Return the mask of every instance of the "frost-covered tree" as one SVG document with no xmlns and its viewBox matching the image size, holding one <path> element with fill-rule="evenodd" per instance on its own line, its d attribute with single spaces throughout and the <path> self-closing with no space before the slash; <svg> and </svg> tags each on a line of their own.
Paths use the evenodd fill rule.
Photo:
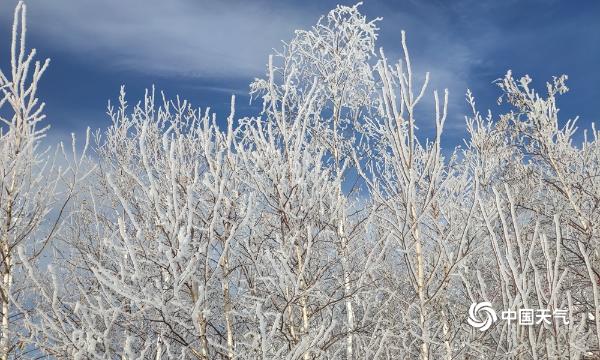
<svg viewBox="0 0 600 360">
<path fill-rule="evenodd" d="M 553 309 L 561 308 L 569 310 L 570 326 L 566 327 L 557 323 L 536 329 L 537 333 L 517 328 L 503 328 L 493 343 L 509 356 L 519 353 L 525 353 L 532 358 L 580 358 L 598 351 L 598 253 L 597 205 L 598 201 L 598 133 L 593 125 L 591 134 L 585 131 L 583 143 L 578 144 L 573 138 L 576 132 L 575 121 L 566 121 L 563 126 L 559 120 L 556 96 L 567 91 L 566 76 L 555 78 L 547 86 L 547 97 L 543 97 L 530 88 L 531 79 L 527 76 L 516 80 L 509 71 L 498 83 L 503 93 L 501 99 L 509 102 L 513 109 L 495 122 L 490 113 L 485 120 L 476 109 L 472 94 L 467 94 L 475 115 L 467 123 L 472 137 L 464 157 L 478 184 L 479 223 L 484 224 L 489 242 L 485 245 L 495 256 L 496 267 L 478 273 L 483 298 L 496 300 L 506 308 L 527 307 L 533 303 L 535 307 Z M 472 268 L 486 270 L 480 265 L 486 261 L 482 258 L 472 263 Z M 496 293 L 483 289 L 500 289 Z"/>
<path fill-rule="evenodd" d="M 455 157 L 444 159 L 441 152 L 442 131 L 447 114 L 447 91 L 442 101 L 434 91 L 435 117 L 433 121 L 436 130 L 434 139 L 422 142 L 417 135 L 416 107 L 425 94 L 429 77 L 427 73 L 423 84 L 417 88 L 404 34 L 401 39 L 405 58 L 394 66 L 389 65 L 383 51 L 377 69 L 379 84 L 378 112 L 367 118 L 364 129 L 371 141 L 370 157 L 361 172 L 369 188 L 376 226 L 380 228 L 380 245 L 385 256 L 373 275 L 377 280 L 375 289 L 385 301 L 381 306 L 386 306 L 385 346 L 388 356 L 400 358 L 453 358 L 452 338 L 456 337 L 460 326 L 451 319 L 453 314 L 462 310 L 466 300 L 453 293 L 456 282 L 456 271 L 469 252 L 472 236 L 470 229 L 473 199 L 467 179 L 457 166 Z"/>
<path fill-rule="evenodd" d="M 372 109 L 375 90 L 371 61 L 373 57 L 377 35 L 376 19 L 370 21 L 358 11 L 359 3 L 352 7 L 338 6 L 323 17 L 309 30 L 297 30 L 294 38 L 284 46 L 282 51 L 269 59 L 267 79 L 257 79 L 251 86 L 253 94 L 263 95 L 263 113 L 278 124 L 280 131 L 287 132 L 287 128 L 293 128 L 299 106 L 305 106 L 307 98 L 311 104 L 310 113 L 302 115 L 307 117 L 303 125 L 306 129 L 304 136 L 310 141 L 316 141 L 325 152 L 322 157 L 333 171 L 333 176 L 340 177 L 335 192 L 338 196 L 337 202 L 347 202 L 342 189 L 343 184 L 352 181 L 352 158 L 361 142 L 360 133 L 355 130 L 361 126 L 361 117 Z M 351 257 L 358 255 L 350 241 L 360 241 L 359 228 L 350 225 L 347 207 L 341 206 L 337 214 L 331 214 L 332 222 L 336 224 L 336 250 L 341 258 L 344 281 L 346 328 L 346 357 L 353 358 L 353 339 L 355 316 L 353 308 L 354 283 L 358 280 L 358 269 L 352 263 Z M 350 194 L 357 189 L 351 188 Z"/>
<path fill-rule="evenodd" d="M 480 115 L 469 91 L 466 98 L 474 113 L 465 120 L 469 135 L 463 148 L 442 151 L 449 94 L 433 91 L 433 120 L 419 117 L 430 75 L 420 82 L 414 74 L 405 34 L 401 33 L 402 60 L 391 65 L 382 50 L 376 55 L 377 20 L 368 20 L 356 7 L 337 6 L 308 30 L 298 30 L 281 51 L 269 57 L 266 76 L 250 84 L 251 96 L 264 104 L 261 112 L 250 118 L 236 119 L 234 97 L 226 122 L 184 100 L 147 91 L 140 103 L 128 104 L 123 87 L 116 106 L 108 105 L 111 126 L 94 134 L 93 161 L 73 150 L 65 170 L 53 166 L 39 146 L 46 129 L 38 127 L 44 107 L 36 99 L 37 84 L 48 63 L 35 65 L 30 79 L 33 55 L 25 52 L 24 4 L 16 8 L 9 76 L 0 73 L 1 104 L 10 110 L 0 129 L 0 194 L 2 297 L 1 358 L 110 359 L 535 359 L 592 358 L 600 354 L 600 258 L 599 254 L 600 134 L 594 127 L 577 141 L 575 122 L 559 120 L 556 96 L 566 91 L 566 76 L 553 79 L 543 97 L 530 88 L 530 78 L 514 79 L 510 72 L 497 83 L 511 110 L 497 117 Z M 502 320 L 483 332 L 466 323 L 472 303 L 488 301 L 499 311 L 525 309 L 564 310 L 563 317 L 526 326 Z M 428 140 L 417 129 L 433 125 L 434 137 Z"/>
<path fill-rule="evenodd" d="M 10 72 L 0 71 L 0 150 L 0 268 L 1 279 L 0 294 L 2 320 L 0 330 L 0 359 L 19 358 L 29 353 L 28 340 L 30 334 L 22 319 L 27 319 L 32 311 L 29 285 L 25 276 L 24 264 L 40 260 L 47 252 L 67 215 L 67 207 L 74 193 L 77 181 L 81 178 L 80 167 L 85 160 L 85 150 L 78 158 L 73 137 L 73 157 L 69 157 L 61 143 L 54 154 L 42 148 L 42 140 L 47 134 L 48 126 L 41 126 L 44 117 L 44 103 L 37 98 L 38 85 L 49 64 L 49 59 L 42 62 L 35 61 L 36 50 L 26 50 L 26 6 L 20 1 L 15 9 L 10 54 Z"/>
<path fill-rule="evenodd" d="M 154 93 L 147 93 L 143 101 L 130 112 L 122 90 L 118 109 L 108 108 L 113 124 L 103 137 L 98 135 L 98 167 L 71 227 L 78 236 L 64 239 L 71 248 L 67 259 L 57 258 L 58 262 L 69 260 L 69 282 L 54 284 L 45 292 L 62 293 L 63 305 L 52 309 L 55 316 L 44 316 L 36 330 L 52 339 L 45 344 L 50 352 L 61 358 L 92 358 L 96 359 L 131 358 L 209 358 L 234 356 L 235 301 L 238 295 L 235 255 L 238 239 L 247 233 L 253 205 L 252 193 L 245 191 L 237 165 L 232 142 L 235 135 L 231 127 L 226 134 L 220 131 L 208 110 L 203 114 L 184 101 L 169 101 L 164 98 L 161 105 L 156 105 Z"/>
</svg>

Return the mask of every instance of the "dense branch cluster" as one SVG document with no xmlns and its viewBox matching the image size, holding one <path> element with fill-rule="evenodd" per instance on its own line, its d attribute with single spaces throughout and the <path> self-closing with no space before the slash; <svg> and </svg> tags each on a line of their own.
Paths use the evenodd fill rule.
<svg viewBox="0 0 600 360">
<path fill-rule="evenodd" d="M 404 32 L 401 39 L 404 58 L 392 65 L 381 50 L 375 52 L 378 19 L 369 22 L 357 7 L 338 6 L 309 30 L 301 31 L 269 60 L 266 75 L 250 84 L 253 101 L 263 101 L 262 112 L 251 118 L 235 118 L 235 98 L 224 126 L 208 109 L 203 111 L 178 98 L 171 100 L 151 89 L 138 104 L 130 105 L 122 88 L 118 103 L 107 108 L 113 125 L 86 137 L 84 146 L 58 147 L 54 154 L 41 150 L 43 107 L 36 95 L 37 85 L 49 62 L 34 63 L 35 52 L 25 50 L 25 6 L 19 3 L 15 12 L 10 73 L 0 73 L 0 246 L 1 302 L 0 359 L 46 358 L 59 359 L 579 359 L 600 357 L 600 135 L 594 127 L 577 141 L 575 121 L 559 122 L 556 96 L 567 91 L 565 76 L 553 79 L 543 96 L 531 89 L 528 76 L 516 80 L 510 72 L 497 82 L 512 110 L 497 117 L 479 114 L 472 93 L 466 93 L 473 114 L 465 120 L 469 135 L 462 148 L 444 152 L 441 145 L 447 113 L 448 93 L 433 92 L 434 119 L 417 119 L 421 100 L 428 95 L 428 73 L 422 82 L 413 73 Z M 563 319 L 551 318 L 528 326 L 500 319 L 484 332 L 467 323 L 472 303 L 489 302 L 497 310 L 542 309 L 563 311 Z M 417 125 L 435 127 L 434 137 L 426 140 L 417 132 Z"/>
</svg>

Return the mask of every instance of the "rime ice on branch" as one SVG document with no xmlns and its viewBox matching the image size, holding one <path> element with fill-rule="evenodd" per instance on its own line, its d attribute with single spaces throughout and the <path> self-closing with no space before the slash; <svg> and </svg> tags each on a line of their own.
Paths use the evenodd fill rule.
<svg viewBox="0 0 600 360">
<path fill-rule="evenodd" d="M 499 116 L 481 115 L 469 90 L 466 98 L 474 113 L 465 120 L 469 134 L 464 146 L 444 156 L 442 150 L 449 93 L 428 90 L 429 73 L 422 80 L 414 72 L 404 31 L 398 40 L 404 56 L 398 61 L 388 60 L 382 49 L 375 52 L 379 19 L 369 20 L 356 7 L 338 6 L 307 30 L 301 30 L 268 61 L 265 78 L 258 78 L 249 86 L 254 101 L 263 100 L 263 110 L 253 118 L 236 119 L 234 97 L 225 127 L 219 127 L 214 113 L 149 90 L 138 104 L 129 104 L 123 87 L 117 104 L 107 107 L 112 125 L 93 136 L 94 159 L 73 149 L 68 156 L 61 144 L 57 154 L 68 166 L 59 166 L 39 147 L 47 128 L 39 127 L 44 107 L 36 98 L 37 83 L 48 64 L 33 63 L 33 54 L 25 51 L 25 6 L 19 3 L 15 13 L 10 74 L 0 75 L 1 105 L 10 111 L 0 132 L 0 225 L 2 288 L 1 359 L 46 357 L 60 359 L 465 359 L 584 359 L 599 355 L 600 343 L 600 134 L 593 126 L 581 144 L 575 141 L 575 120 L 560 126 L 556 96 L 566 91 L 566 76 L 553 79 L 543 97 L 531 89 L 529 76 L 516 80 L 510 72 L 497 84 L 513 110 Z M 466 322 L 471 304 L 486 301 L 496 309 L 511 312 L 529 308 L 563 311 L 565 322 L 554 319 L 527 326 L 498 321 L 483 333 Z M 418 118 L 427 96 L 432 96 L 433 118 Z M 417 129 L 434 126 L 435 137 L 426 140 Z"/>
</svg>

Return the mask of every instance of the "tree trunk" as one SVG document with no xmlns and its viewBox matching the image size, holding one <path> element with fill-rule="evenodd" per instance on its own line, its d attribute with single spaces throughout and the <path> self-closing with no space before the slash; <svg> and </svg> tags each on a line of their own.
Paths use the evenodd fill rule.
<svg viewBox="0 0 600 360">
<path fill-rule="evenodd" d="M 3 243 L 3 254 L 5 266 L 2 276 L 2 319 L 0 339 L 0 360 L 7 360 L 9 355 L 10 346 L 9 335 L 9 326 L 10 304 L 9 296 L 12 283 L 12 259 L 8 251 L 8 245 Z"/>
<path fill-rule="evenodd" d="M 415 249 L 417 264 L 417 289 L 419 301 L 419 322 L 422 332 L 422 340 L 420 358 L 423 360 L 429 359 L 429 351 L 427 338 L 428 334 L 425 322 L 425 305 L 426 301 L 425 297 L 424 280 L 424 263 L 423 254 L 419 231 L 417 221 L 417 217 L 414 204 L 411 204 L 411 214 L 414 228 L 413 233 L 415 241 Z"/>
<path fill-rule="evenodd" d="M 234 359 L 233 342 L 233 333 L 231 316 L 232 306 L 230 297 L 228 280 L 227 279 L 229 271 L 228 266 L 228 253 L 226 249 L 223 255 L 222 267 L 223 275 L 222 288 L 224 304 L 224 313 L 226 328 L 227 355 L 229 359 Z"/>
<path fill-rule="evenodd" d="M 13 280 L 12 265 L 12 257 L 9 239 L 9 232 L 12 225 L 13 199 L 13 195 L 15 187 L 16 177 L 14 172 L 8 194 L 6 215 L 6 219 L 4 222 L 3 237 L 1 245 L 3 267 L 2 270 L 2 287 L 1 291 L 2 311 L 2 322 L 0 330 L 0 360 L 7 360 L 10 352 L 10 330 L 9 326 L 10 306 L 10 294 Z"/>
</svg>

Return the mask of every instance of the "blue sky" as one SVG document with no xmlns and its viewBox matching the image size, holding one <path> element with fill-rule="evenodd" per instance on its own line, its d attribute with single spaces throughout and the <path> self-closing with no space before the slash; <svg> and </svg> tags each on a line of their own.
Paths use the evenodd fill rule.
<svg viewBox="0 0 600 360">
<path fill-rule="evenodd" d="M 211 106 L 222 120 L 227 118 L 230 95 L 234 92 L 238 99 L 237 113 L 242 116 L 257 114 L 261 104 L 249 105 L 248 84 L 255 76 L 263 76 L 268 54 L 292 37 L 294 29 L 308 27 L 338 3 L 334 1 L 313 1 L 95 0 L 28 0 L 28 45 L 37 49 L 40 57 L 49 57 L 52 61 L 39 93 L 47 105 L 47 113 L 53 137 L 62 137 L 72 131 L 79 133 L 88 126 L 99 129 L 108 125 L 105 109 L 108 99 L 116 99 L 121 83 L 126 85 L 130 102 L 136 102 L 143 94 L 143 89 L 154 85 L 172 96 L 179 94 L 201 107 Z M 495 108 L 495 100 L 501 94 L 491 82 L 512 69 L 516 75 L 530 74 L 539 90 L 552 75 L 568 74 L 571 91 L 559 100 L 563 121 L 579 114 L 581 128 L 600 120 L 600 48 L 600 2 L 596 0 L 561 1 L 557 0 L 448 1 L 436 0 L 421 1 L 413 0 L 393 1 L 365 0 L 361 10 L 370 18 L 381 17 L 379 45 L 384 47 L 389 58 L 397 59 L 400 54 L 400 30 L 406 30 L 415 70 L 419 72 L 431 71 L 432 88 L 450 90 L 450 110 L 446 146 L 456 145 L 464 135 L 464 116 L 468 109 L 463 97 L 468 86 L 472 89 L 482 110 Z M 0 66 L 6 70 L 9 53 L 10 27 L 15 0 L 2 0 L 0 4 Z M 430 119 L 421 119 L 425 130 Z M 355 2 L 340 2 L 349 6 Z"/>
</svg>

